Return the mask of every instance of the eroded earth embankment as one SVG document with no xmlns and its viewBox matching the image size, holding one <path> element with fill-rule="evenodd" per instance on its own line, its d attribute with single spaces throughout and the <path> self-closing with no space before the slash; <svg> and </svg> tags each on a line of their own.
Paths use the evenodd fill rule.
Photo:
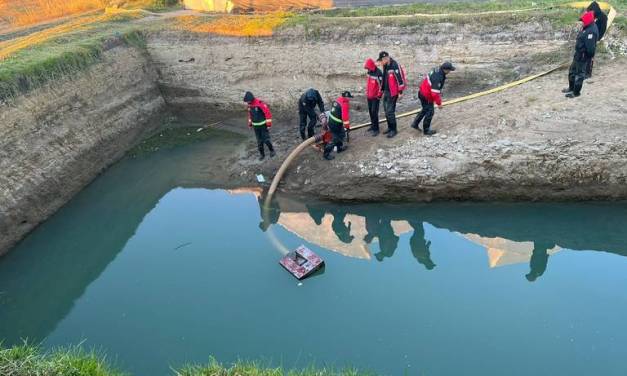
<svg viewBox="0 0 627 376">
<path fill-rule="evenodd" d="M 160 120 L 159 116 L 165 109 L 165 103 L 158 89 L 156 72 L 142 51 L 120 45 L 103 53 L 102 61 L 76 76 L 60 80 L 0 105 L 0 254 L 61 207 L 104 169 L 124 155 L 142 136 L 155 129 Z"/>
</svg>

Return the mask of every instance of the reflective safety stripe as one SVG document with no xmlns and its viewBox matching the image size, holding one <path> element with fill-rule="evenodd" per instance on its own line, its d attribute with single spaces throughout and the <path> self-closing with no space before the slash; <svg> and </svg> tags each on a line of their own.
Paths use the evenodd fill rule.
<svg viewBox="0 0 627 376">
<path fill-rule="evenodd" d="M 258 126 L 265 125 L 267 121 L 268 120 L 264 120 L 261 122 L 252 122 L 253 127 L 254 126 Z"/>
<path fill-rule="evenodd" d="M 432 92 L 436 93 L 440 93 L 440 90 L 431 89 Z"/>
<path fill-rule="evenodd" d="M 346 125 L 351 123 L 349 121 L 346 121 L 342 122 Z"/>
<path fill-rule="evenodd" d="M 331 118 L 332 119 L 337 122 L 341 123 L 344 122 L 340 119 L 339 119 L 336 117 L 331 113 L 329 113 L 329 115 Z"/>
</svg>

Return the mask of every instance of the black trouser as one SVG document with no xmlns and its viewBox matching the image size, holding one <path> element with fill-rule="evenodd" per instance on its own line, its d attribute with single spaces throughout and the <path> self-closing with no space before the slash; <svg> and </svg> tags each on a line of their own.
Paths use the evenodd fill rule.
<svg viewBox="0 0 627 376">
<path fill-rule="evenodd" d="M 334 147 L 337 146 L 339 151 L 343 147 L 343 143 L 345 136 L 345 130 L 343 124 L 337 122 L 330 118 L 329 123 L 329 129 L 332 135 L 332 140 L 325 147 L 324 151 L 324 155 L 327 156 L 332 152 Z"/>
<path fill-rule="evenodd" d="M 265 156 L 264 145 L 266 145 L 271 153 L 274 149 L 270 139 L 270 135 L 268 129 L 264 124 L 260 126 L 253 126 L 257 142 L 258 149 L 261 156 Z"/>
<path fill-rule="evenodd" d="M 414 120 L 412 126 L 416 129 L 424 118 L 423 128 L 423 132 L 427 132 L 429 131 L 434 114 L 434 103 L 429 101 L 419 92 L 419 98 L 422 107 L 421 111 Z"/>
<path fill-rule="evenodd" d="M 314 136 L 314 128 L 317 122 L 316 114 L 314 108 L 309 107 L 307 106 L 303 106 L 299 100 L 299 114 L 300 122 L 299 126 L 301 138 L 304 140 Z M 309 118 L 309 123 L 307 126 L 307 118 Z M 305 129 L 307 129 L 307 134 L 306 136 Z"/>
<path fill-rule="evenodd" d="M 396 103 L 399 96 L 391 96 L 389 92 L 385 92 L 383 99 L 384 108 L 386 120 L 388 125 L 388 129 L 392 131 L 397 131 L 397 126 L 395 113 L 396 109 Z"/>
<path fill-rule="evenodd" d="M 371 127 L 369 128 L 375 131 L 379 132 L 379 113 L 380 99 L 368 99 L 368 107 L 371 123 Z"/>
<path fill-rule="evenodd" d="M 573 61 L 570 67 L 568 76 L 569 82 L 569 88 L 575 95 L 579 95 L 581 91 L 585 77 L 585 71 L 589 60 L 581 61 L 573 60 Z"/>
<path fill-rule="evenodd" d="M 589 59 L 588 63 L 587 61 L 586 72 L 586 78 L 588 78 L 592 77 L 592 72 L 594 63 L 594 59 Z"/>
</svg>

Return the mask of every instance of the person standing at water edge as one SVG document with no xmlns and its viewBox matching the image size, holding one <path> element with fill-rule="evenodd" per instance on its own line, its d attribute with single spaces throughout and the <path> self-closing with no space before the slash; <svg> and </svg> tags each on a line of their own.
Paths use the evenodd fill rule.
<svg viewBox="0 0 627 376">
<path fill-rule="evenodd" d="M 330 132 L 332 136 L 332 140 L 324 146 L 324 158 L 328 160 L 335 159 L 331 153 L 336 146 L 338 154 L 339 153 L 345 150 L 344 141 L 346 134 L 345 129 L 350 129 L 350 98 L 353 98 L 352 94 L 348 91 L 344 91 L 341 95 L 333 104 L 331 111 L 329 113 L 328 123 Z"/>
<path fill-rule="evenodd" d="M 316 105 L 318 106 L 321 113 L 325 112 L 324 104 L 321 95 L 317 90 L 311 88 L 301 95 L 298 103 L 300 124 L 299 125 L 300 134 L 302 139 L 303 140 L 314 136 L 314 129 L 317 121 L 317 117 L 315 110 Z M 307 120 L 309 117 L 309 123 L 307 126 Z M 305 128 L 307 131 L 307 136 L 305 133 Z"/>
<path fill-rule="evenodd" d="M 587 66 L 590 60 L 595 56 L 596 44 L 599 34 L 598 29 L 594 21 L 594 12 L 589 11 L 583 14 L 580 19 L 583 23 L 583 27 L 579 32 L 576 39 L 575 51 L 568 75 L 569 87 L 562 90 L 566 97 L 573 98 L 580 96 L 581 91 L 585 77 Z"/>
<path fill-rule="evenodd" d="M 272 125 L 272 116 L 269 107 L 262 101 L 254 97 L 254 96 L 251 92 L 247 91 L 243 100 L 248 104 L 248 126 L 254 130 L 260 155 L 259 160 L 263 160 L 265 158 L 264 145 L 268 147 L 271 157 L 275 157 L 275 152 L 270 139 L 269 129 Z"/>
<path fill-rule="evenodd" d="M 373 136 L 377 136 L 379 133 L 379 111 L 380 101 L 383 94 L 382 89 L 382 85 L 383 75 L 381 71 L 373 60 L 370 58 L 365 61 L 364 67 L 367 71 L 367 77 L 366 94 L 371 125 L 368 131 Z"/>
<path fill-rule="evenodd" d="M 380 51 L 378 61 L 382 63 L 383 77 L 382 81 L 383 93 L 383 100 L 385 115 L 388 126 L 387 130 L 383 133 L 389 138 L 394 137 L 397 133 L 397 126 L 395 113 L 397 100 L 401 97 L 405 88 L 405 76 L 404 71 L 396 61 L 385 51 Z"/>
<path fill-rule="evenodd" d="M 423 127 L 423 133 L 426 135 L 432 135 L 436 133 L 436 131 L 430 129 L 432 119 L 434 115 L 434 104 L 440 109 L 442 104 L 441 96 L 441 92 L 444 86 L 445 81 L 448 74 L 456 69 L 450 62 L 445 62 L 438 68 L 434 69 L 426 75 L 420 87 L 419 94 L 419 98 L 422 108 L 420 112 L 414 120 L 411 127 L 415 129 L 419 129 L 419 124 L 424 118 Z"/>
</svg>

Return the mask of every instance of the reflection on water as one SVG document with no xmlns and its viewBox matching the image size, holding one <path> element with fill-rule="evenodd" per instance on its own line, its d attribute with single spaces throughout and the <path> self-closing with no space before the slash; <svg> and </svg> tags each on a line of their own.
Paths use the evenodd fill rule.
<svg viewBox="0 0 627 376">
<path fill-rule="evenodd" d="M 532 374 L 541 368 L 547 374 L 589 374 L 624 375 L 627 337 L 624 315 L 627 300 L 620 286 L 627 284 L 627 204 L 490 204 L 444 203 L 405 205 L 335 205 L 278 196 L 265 217 L 261 216 L 262 190 L 255 187 L 218 191 L 206 179 L 214 163 L 206 156 L 225 143 L 215 142 L 163 152 L 123 162 L 113 167 L 0 261 L 0 338 L 10 345 L 26 338 L 52 346 L 81 342 L 103 348 L 126 369 L 141 375 L 167 374 L 170 366 L 205 361 L 210 354 L 225 362 L 240 358 L 267 359 L 270 363 L 299 366 L 315 363 L 362 366 L 385 374 Z M 327 269 L 300 285 L 278 265 L 279 256 L 273 249 L 285 252 L 303 243 L 325 258 Z M 535 361 L 521 364 L 521 356 Z"/>
<path fill-rule="evenodd" d="M 271 224 L 277 224 L 306 241 L 345 256 L 370 260 L 373 254 L 371 244 L 377 241 L 379 251 L 374 253 L 374 258 L 380 262 L 393 256 L 399 244 L 400 236 L 408 232 L 412 233 L 409 242 L 413 257 L 428 270 L 434 269 L 436 265 L 431 257 L 430 247 L 431 243 L 425 236 L 424 225 L 429 223 L 414 219 L 419 213 L 425 218 L 432 214 L 434 208 L 440 208 L 440 204 L 420 205 L 405 205 L 401 211 L 391 207 L 386 210 L 380 210 L 374 205 L 346 206 L 318 203 L 303 203 L 283 196 L 272 202 L 270 221 L 262 219 L 260 226 L 265 232 Z M 454 229 L 458 221 L 452 220 L 448 230 L 455 231 L 466 239 L 485 248 L 488 264 L 490 268 L 522 263 L 529 263 L 529 272 L 525 275 L 528 281 L 533 282 L 546 272 L 549 257 L 563 249 L 555 241 L 545 239 L 552 234 L 546 234 L 542 225 L 544 216 L 532 216 L 524 219 L 530 227 L 539 226 L 538 240 L 512 240 L 498 236 L 490 237 Z M 494 205 L 465 204 L 467 211 L 461 211 L 459 215 L 482 219 L 481 213 L 484 208 L 494 209 Z M 250 194 L 256 197 L 261 209 L 264 203 L 261 188 L 240 188 L 229 192 L 233 194 Z M 495 214 L 505 218 L 521 204 L 504 205 L 503 210 L 492 214 L 492 220 L 496 219 Z M 614 248 L 600 250 L 625 255 L 625 246 L 617 243 Z M 626 223 L 622 211 L 618 213 L 621 218 L 614 226 L 619 232 Z M 580 237 L 569 229 L 567 238 Z M 548 208 L 561 205 L 543 205 Z M 599 203 L 602 210 L 607 207 Z M 263 218 L 263 209 L 259 215 Z"/>
</svg>

